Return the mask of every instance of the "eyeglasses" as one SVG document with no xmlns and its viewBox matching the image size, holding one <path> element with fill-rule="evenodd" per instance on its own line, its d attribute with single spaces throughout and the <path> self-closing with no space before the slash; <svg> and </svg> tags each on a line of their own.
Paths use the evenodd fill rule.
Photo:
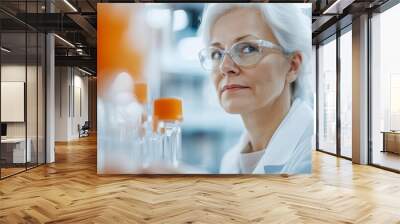
<svg viewBox="0 0 400 224">
<path fill-rule="evenodd" d="M 233 61 L 238 65 L 244 67 L 249 67 L 257 64 L 265 55 L 270 53 L 274 51 L 274 50 L 278 50 L 282 52 L 286 55 L 288 54 L 283 48 L 277 45 L 265 40 L 253 40 L 255 41 L 238 42 L 232 45 L 230 49 L 226 50 L 223 50 L 217 47 L 213 47 L 213 46 L 205 48 L 199 52 L 199 58 L 202 66 L 205 70 L 209 71 L 213 71 L 217 70 L 224 59 L 226 54 L 230 56 Z"/>
</svg>

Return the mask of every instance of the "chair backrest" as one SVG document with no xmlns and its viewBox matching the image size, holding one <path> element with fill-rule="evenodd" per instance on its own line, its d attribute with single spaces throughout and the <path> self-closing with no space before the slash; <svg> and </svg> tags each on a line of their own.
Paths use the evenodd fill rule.
<svg viewBox="0 0 400 224">
<path fill-rule="evenodd" d="M 84 126 L 83 124 L 82 128 L 89 128 L 90 126 L 90 125 L 89 121 L 85 121 Z"/>
</svg>

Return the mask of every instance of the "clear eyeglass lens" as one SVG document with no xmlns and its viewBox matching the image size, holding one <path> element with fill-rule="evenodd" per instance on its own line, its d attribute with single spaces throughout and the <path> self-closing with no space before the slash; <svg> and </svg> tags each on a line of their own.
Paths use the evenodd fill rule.
<svg viewBox="0 0 400 224">
<path fill-rule="evenodd" d="M 217 48 L 212 47 L 202 51 L 200 55 L 202 64 L 203 67 L 208 70 L 212 70 L 218 67 L 224 56 L 224 54 L 222 50 Z"/>
<path fill-rule="evenodd" d="M 241 42 L 243 43 L 238 43 L 232 47 L 231 52 L 230 50 L 230 55 L 236 64 L 240 66 L 250 66 L 255 64 L 259 61 L 262 56 L 262 50 L 260 46 L 256 43 L 248 42 Z M 201 59 L 202 66 L 208 70 L 214 70 L 218 68 L 223 59 L 225 55 L 224 51 L 218 48 L 210 47 L 210 48 L 203 50 L 200 55 Z"/>
<path fill-rule="evenodd" d="M 232 48 L 232 56 L 236 63 L 242 66 L 248 66 L 256 64 L 262 55 L 261 48 L 256 43 L 252 43 L 248 42 L 250 43 L 239 43 Z"/>
</svg>

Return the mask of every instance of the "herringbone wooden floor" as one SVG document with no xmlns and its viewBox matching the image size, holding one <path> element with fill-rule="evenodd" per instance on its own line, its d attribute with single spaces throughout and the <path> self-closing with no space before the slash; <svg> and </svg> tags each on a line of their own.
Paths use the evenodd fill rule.
<svg viewBox="0 0 400 224">
<path fill-rule="evenodd" d="M 316 151 L 313 155 L 314 174 L 310 175 L 283 177 L 279 176 L 151 176 L 97 176 L 96 171 L 96 142 L 94 136 L 85 139 L 67 144 L 58 144 L 56 148 L 56 163 L 40 167 L 4 180 L 0 181 L 0 223 L 211 223 L 381 223 L 400 223 L 400 175 L 368 166 L 352 165 L 350 161 L 336 158 Z"/>
</svg>

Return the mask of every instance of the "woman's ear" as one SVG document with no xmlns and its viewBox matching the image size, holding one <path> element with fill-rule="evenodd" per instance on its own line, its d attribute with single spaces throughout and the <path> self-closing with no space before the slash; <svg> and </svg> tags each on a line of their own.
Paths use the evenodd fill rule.
<svg viewBox="0 0 400 224">
<path fill-rule="evenodd" d="M 289 83 L 291 83 L 295 81 L 298 75 L 298 73 L 301 67 L 302 61 L 302 55 L 300 52 L 296 51 L 290 56 L 289 61 L 290 68 L 287 74 L 286 81 Z"/>
</svg>

